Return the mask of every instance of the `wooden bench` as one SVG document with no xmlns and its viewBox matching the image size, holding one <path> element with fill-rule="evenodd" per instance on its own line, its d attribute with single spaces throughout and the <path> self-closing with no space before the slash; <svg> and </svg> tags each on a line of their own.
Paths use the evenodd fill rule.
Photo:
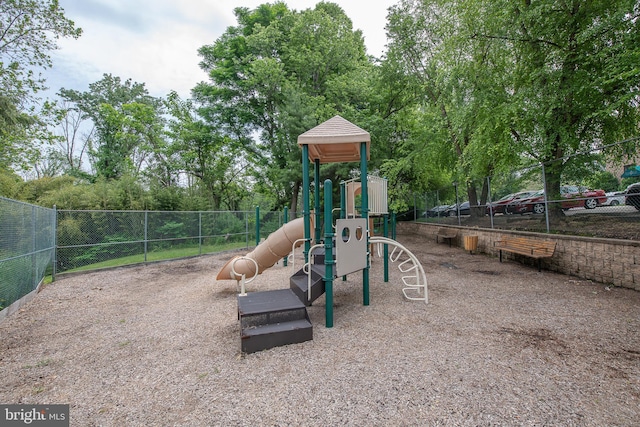
<svg viewBox="0 0 640 427">
<path fill-rule="evenodd" d="M 443 227 L 439 229 L 438 230 L 436 236 L 436 242 L 438 243 L 439 238 L 442 238 L 444 240 L 449 240 L 449 245 L 451 248 L 451 241 L 457 237 L 458 232 L 457 230 L 452 228 Z"/>
<path fill-rule="evenodd" d="M 549 258 L 553 256 L 556 245 L 556 241 L 544 240 L 540 240 L 532 238 L 517 236 L 519 237 L 506 237 L 500 240 L 494 242 L 494 246 L 499 249 L 500 262 L 502 262 L 502 251 L 515 253 L 536 259 L 538 264 L 538 271 L 541 271 L 541 258 Z"/>
</svg>

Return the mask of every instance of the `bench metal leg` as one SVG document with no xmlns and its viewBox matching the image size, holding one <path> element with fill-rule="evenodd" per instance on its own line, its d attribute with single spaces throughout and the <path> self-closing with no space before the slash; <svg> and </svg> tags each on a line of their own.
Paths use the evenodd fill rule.
<svg viewBox="0 0 640 427">
<path fill-rule="evenodd" d="M 501 263 L 502 261 L 502 250 L 499 250 L 499 259 Z"/>
</svg>

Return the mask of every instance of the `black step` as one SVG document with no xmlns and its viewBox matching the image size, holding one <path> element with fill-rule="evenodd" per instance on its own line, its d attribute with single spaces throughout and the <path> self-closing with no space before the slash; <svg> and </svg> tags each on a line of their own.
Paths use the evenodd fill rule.
<svg viewBox="0 0 640 427">
<path fill-rule="evenodd" d="M 324 265 L 325 259 L 325 247 L 317 247 L 312 251 L 311 256 L 311 257 L 313 264 L 320 265 Z M 336 251 L 335 240 L 332 249 L 333 258 L 335 261 L 336 257 Z"/>
<path fill-rule="evenodd" d="M 311 264 L 311 298 L 309 298 L 309 290 L 308 275 L 301 269 L 290 277 L 290 288 L 304 305 L 309 306 L 317 299 L 325 293 L 325 283 L 323 279 L 325 267 L 324 265 Z"/>
<path fill-rule="evenodd" d="M 243 352 L 250 353 L 282 345 L 304 342 L 312 339 L 312 326 L 305 306 L 291 289 L 276 290 L 251 293 L 244 296 L 238 296 L 238 315 L 241 326 L 241 348 Z"/>
<path fill-rule="evenodd" d="M 241 350 L 246 353 L 251 353 L 275 347 L 280 346 L 305 342 L 313 339 L 313 331 L 312 324 L 307 316 L 307 319 L 290 321 L 286 322 L 253 327 L 242 330 L 241 341 Z"/>
<path fill-rule="evenodd" d="M 275 290 L 250 293 L 244 296 L 238 296 L 238 313 L 242 328 L 254 326 L 304 319 L 306 318 L 306 310 L 305 306 L 293 292 L 289 289 Z"/>
</svg>

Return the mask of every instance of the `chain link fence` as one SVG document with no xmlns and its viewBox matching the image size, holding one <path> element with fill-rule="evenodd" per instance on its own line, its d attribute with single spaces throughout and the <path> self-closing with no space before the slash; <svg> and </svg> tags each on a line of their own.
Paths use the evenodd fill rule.
<svg viewBox="0 0 640 427">
<path fill-rule="evenodd" d="M 57 254 L 54 274 L 64 272 L 179 258 L 219 252 L 252 246 L 283 225 L 283 212 L 235 211 L 184 212 L 178 211 L 92 211 L 58 210 Z"/>
<path fill-rule="evenodd" d="M 526 169 L 515 170 L 507 174 L 491 176 L 478 181 L 461 184 L 456 183 L 435 191 L 412 195 L 413 199 L 406 202 L 412 208 L 399 216 L 399 220 L 412 220 L 470 227 L 517 230 L 631 240 L 640 240 L 640 183 L 640 167 L 634 165 L 620 166 L 615 170 L 602 172 L 602 180 L 586 172 L 582 180 L 568 179 L 562 173 L 554 183 L 546 181 L 545 168 L 552 168 L 554 164 L 539 164 Z"/>
<path fill-rule="evenodd" d="M 33 291 L 38 287 L 52 263 L 55 251 L 55 244 L 56 222 L 55 210 L 28 204 L 0 197 L 0 310 L 4 309 Z"/>
</svg>

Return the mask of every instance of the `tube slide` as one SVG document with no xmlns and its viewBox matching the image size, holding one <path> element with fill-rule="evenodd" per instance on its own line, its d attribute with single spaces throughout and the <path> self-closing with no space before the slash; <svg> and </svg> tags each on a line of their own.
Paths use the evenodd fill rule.
<svg viewBox="0 0 640 427">
<path fill-rule="evenodd" d="M 240 274 L 249 277 L 255 276 L 255 264 L 249 260 L 241 259 L 234 263 L 237 258 L 249 258 L 255 260 L 258 266 L 258 274 L 260 274 L 266 269 L 271 267 L 280 259 L 286 256 L 292 251 L 293 245 L 297 240 L 304 238 L 304 218 L 298 218 L 285 224 L 277 230 L 269 235 L 267 239 L 255 248 L 254 250 L 243 257 L 237 256 L 228 261 L 223 267 L 217 275 L 216 280 L 241 280 Z M 313 216 L 311 216 L 311 230 L 313 230 Z M 236 273 L 236 277 L 233 277 L 232 266 Z"/>
</svg>

